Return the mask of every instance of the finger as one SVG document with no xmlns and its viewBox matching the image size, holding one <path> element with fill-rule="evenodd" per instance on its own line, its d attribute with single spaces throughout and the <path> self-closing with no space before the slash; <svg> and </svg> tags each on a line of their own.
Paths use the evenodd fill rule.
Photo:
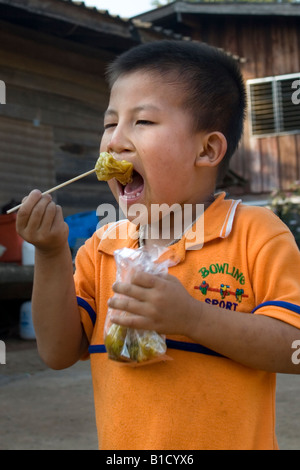
<svg viewBox="0 0 300 470">
<path fill-rule="evenodd" d="M 27 227 L 32 231 L 38 231 L 40 228 L 43 222 L 44 217 L 48 206 L 51 202 L 52 201 L 52 197 L 51 196 L 47 194 L 42 196 L 32 209 L 28 223 Z"/>
<path fill-rule="evenodd" d="M 146 300 L 147 295 L 147 291 L 142 287 L 132 284 L 120 282 L 117 282 L 113 284 L 113 291 L 118 294 L 122 294 L 136 299 L 142 301 Z"/>
<path fill-rule="evenodd" d="M 20 228 L 26 227 L 33 209 L 38 202 L 41 198 L 42 197 L 42 193 L 38 190 L 32 190 L 29 195 L 24 198 L 23 199 L 22 204 L 18 212 L 17 219 L 17 229 Z"/>
<path fill-rule="evenodd" d="M 44 214 L 40 225 L 39 230 L 41 230 L 41 229 L 46 232 L 50 232 L 53 226 L 56 217 L 57 211 L 56 204 L 52 201 L 50 201 L 48 205 L 45 208 Z"/>
<path fill-rule="evenodd" d="M 22 207 L 23 207 L 25 202 L 28 201 L 32 202 L 33 204 L 35 203 L 41 198 L 42 194 L 40 190 L 36 189 L 33 189 L 28 195 L 23 198 L 21 202 L 22 202 Z"/>
<path fill-rule="evenodd" d="M 159 275 L 159 277 L 164 279 L 165 280 L 173 282 L 178 283 L 178 278 L 168 273 L 164 273 L 164 274 Z"/>
<path fill-rule="evenodd" d="M 51 227 L 50 231 L 52 235 L 58 235 L 63 233 L 66 238 L 68 237 L 69 231 L 69 227 L 67 223 L 65 221 L 63 216 L 63 212 L 61 206 L 57 205 L 55 205 L 55 214 Z"/>
<path fill-rule="evenodd" d="M 158 276 L 153 274 L 147 273 L 142 271 L 138 271 L 133 274 L 131 281 L 134 285 L 146 288 L 154 288 L 158 281 Z"/>
<path fill-rule="evenodd" d="M 38 201 L 42 196 L 42 192 L 37 189 L 33 190 L 26 196 L 22 199 L 22 204 L 19 210 L 19 212 L 31 210 Z"/>
<path fill-rule="evenodd" d="M 143 316 L 137 315 L 126 311 L 126 313 L 124 316 L 124 312 L 119 312 L 115 311 L 111 313 L 110 318 L 111 322 L 128 328 L 137 329 L 143 329 L 145 330 L 150 329 L 149 322 L 148 318 Z"/>
<path fill-rule="evenodd" d="M 117 310 L 129 312 L 137 315 L 141 315 L 142 309 L 144 309 L 144 303 L 136 299 L 129 297 L 117 295 L 109 299 L 108 303 L 109 307 L 114 309 Z"/>
</svg>

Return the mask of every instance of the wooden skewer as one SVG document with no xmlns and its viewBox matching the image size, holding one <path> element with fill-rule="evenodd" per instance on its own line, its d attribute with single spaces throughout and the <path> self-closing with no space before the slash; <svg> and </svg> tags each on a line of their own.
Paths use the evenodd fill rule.
<svg viewBox="0 0 300 470">
<path fill-rule="evenodd" d="M 45 195 L 53 192 L 65 186 L 74 182 L 91 174 L 95 172 L 96 170 L 96 168 L 92 169 L 94 170 L 90 170 L 69 180 L 54 187 L 42 193 L 42 195 Z M 7 211 L 7 214 L 9 214 L 16 211 L 21 207 L 23 203 L 19 204 L 19 205 L 12 208 Z"/>
</svg>

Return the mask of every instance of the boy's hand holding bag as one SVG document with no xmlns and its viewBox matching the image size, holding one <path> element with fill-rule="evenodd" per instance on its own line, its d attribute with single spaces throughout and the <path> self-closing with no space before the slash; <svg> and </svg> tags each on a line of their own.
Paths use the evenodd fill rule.
<svg viewBox="0 0 300 470">
<path fill-rule="evenodd" d="M 112 323 L 110 318 L 115 309 L 109 308 L 107 314 L 104 330 L 104 337 L 105 345 L 109 358 L 114 360 L 133 365 L 141 365 L 163 360 L 169 359 L 166 355 L 167 346 L 166 345 L 165 337 L 154 331 L 133 329 Z M 117 281 L 130 283 L 133 274 L 137 271 L 147 272 L 153 274 L 166 274 L 170 266 L 176 264 L 172 258 L 164 257 L 167 258 L 160 262 L 159 259 L 167 250 L 156 247 L 150 250 L 143 247 L 136 250 L 127 248 L 116 250 L 114 254 L 117 267 Z M 125 315 L 127 314 L 124 310 L 121 314 Z"/>
</svg>

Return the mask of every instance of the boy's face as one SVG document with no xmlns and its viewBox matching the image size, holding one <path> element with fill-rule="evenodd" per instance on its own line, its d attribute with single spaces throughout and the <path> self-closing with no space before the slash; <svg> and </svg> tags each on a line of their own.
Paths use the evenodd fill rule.
<svg viewBox="0 0 300 470">
<path fill-rule="evenodd" d="M 179 86 L 168 84 L 157 74 L 141 71 L 122 76 L 114 84 L 111 93 L 109 105 L 106 112 L 104 124 L 105 130 L 102 138 L 100 150 L 110 152 L 118 160 L 126 160 L 132 162 L 135 170 L 133 181 L 124 187 L 114 179 L 109 181 L 110 189 L 126 215 L 128 207 L 134 204 L 142 204 L 150 214 L 151 204 L 194 204 L 201 201 L 201 178 L 199 181 L 199 169 L 195 165 L 195 161 L 200 149 L 202 137 L 200 133 L 194 133 L 191 118 L 188 113 L 183 107 L 184 94 Z"/>
</svg>

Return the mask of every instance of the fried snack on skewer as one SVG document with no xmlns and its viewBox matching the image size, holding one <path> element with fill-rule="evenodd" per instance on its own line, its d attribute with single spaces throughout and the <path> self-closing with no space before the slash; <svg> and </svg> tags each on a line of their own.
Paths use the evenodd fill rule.
<svg viewBox="0 0 300 470">
<path fill-rule="evenodd" d="M 49 194 L 55 191 L 89 175 L 95 172 L 99 181 L 106 181 L 112 178 L 116 178 L 121 184 L 125 185 L 132 181 L 133 165 L 125 160 L 119 161 L 115 160 L 113 156 L 106 152 L 100 154 L 96 164 L 95 168 L 75 177 L 48 190 L 42 193 L 42 195 Z M 8 210 L 7 214 L 14 212 L 20 208 L 22 203 Z"/>
<path fill-rule="evenodd" d="M 107 152 L 102 152 L 99 157 L 96 163 L 95 169 L 98 180 L 103 181 L 108 181 L 109 179 L 116 178 L 122 185 L 126 185 L 128 183 L 132 181 L 132 177 L 133 167 L 132 163 L 128 162 L 125 160 L 119 161 L 115 159 L 112 155 Z"/>
</svg>

